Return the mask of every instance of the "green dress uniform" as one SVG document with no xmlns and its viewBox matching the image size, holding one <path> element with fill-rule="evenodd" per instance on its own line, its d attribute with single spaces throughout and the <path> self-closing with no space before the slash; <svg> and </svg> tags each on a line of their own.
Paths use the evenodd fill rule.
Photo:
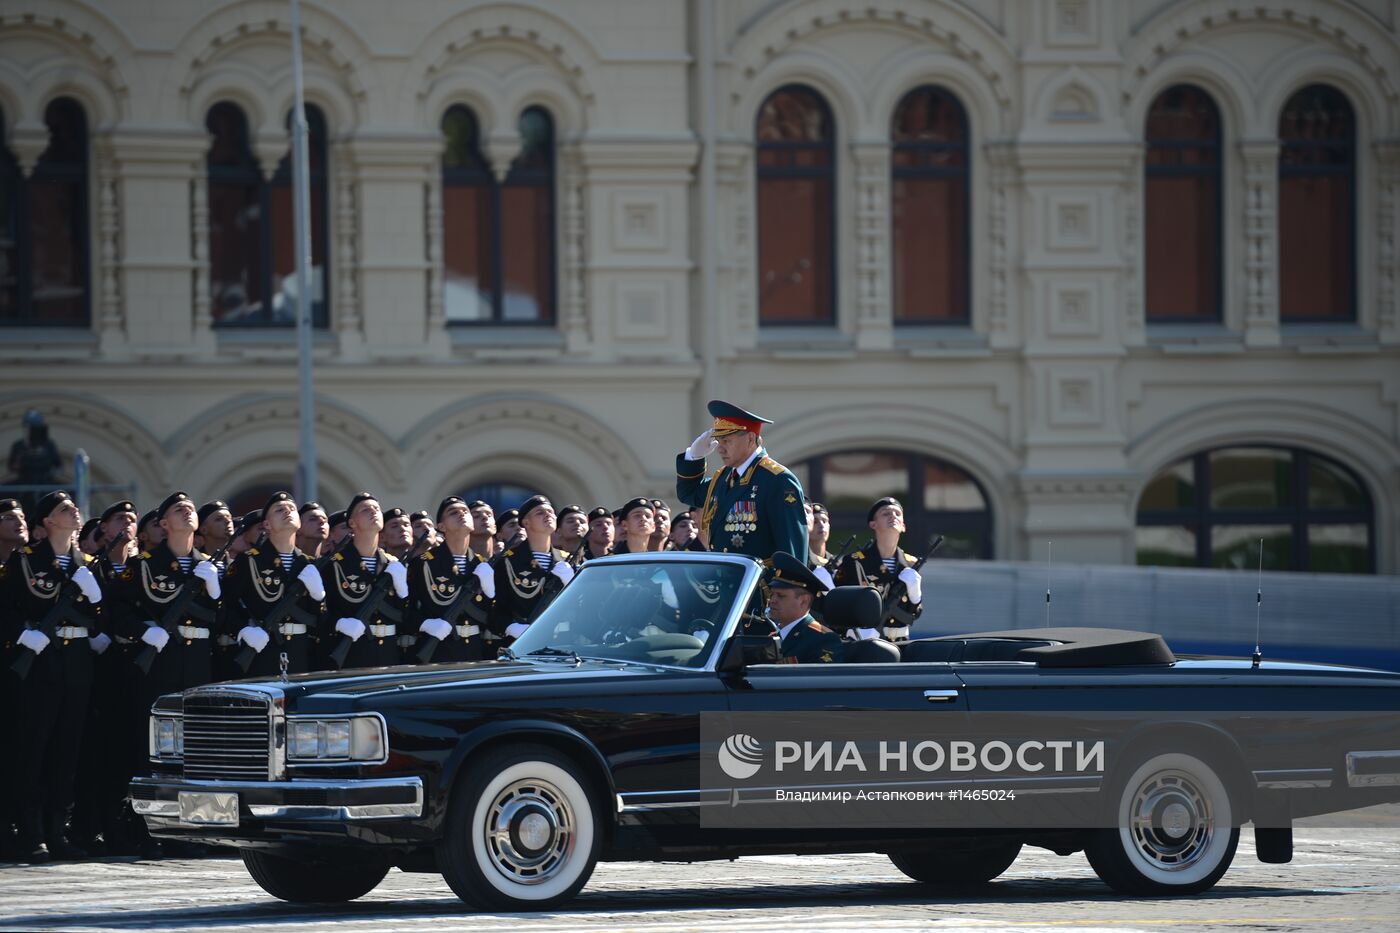
<svg viewBox="0 0 1400 933">
<path fill-rule="evenodd" d="M 782 640 L 780 649 L 784 663 L 831 663 L 840 659 L 842 647 L 840 637 L 816 621 L 809 613 L 798 621 Z"/>
<path fill-rule="evenodd" d="M 808 538 L 801 483 L 792 472 L 769 456 L 761 447 L 743 474 L 727 466 L 714 474 L 706 475 L 703 461 L 688 460 L 684 452 L 676 456 L 677 496 L 689 505 L 702 507 L 701 531 L 707 534 L 711 550 L 742 553 L 767 561 L 775 551 L 787 551 L 805 563 L 808 551 Z"/>
</svg>

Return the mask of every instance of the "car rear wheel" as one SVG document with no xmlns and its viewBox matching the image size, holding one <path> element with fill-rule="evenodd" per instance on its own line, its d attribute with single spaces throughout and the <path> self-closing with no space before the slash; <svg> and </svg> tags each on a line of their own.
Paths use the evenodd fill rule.
<svg viewBox="0 0 1400 933">
<path fill-rule="evenodd" d="M 309 861 L 283 857 L 245 848 L 241 853 L 244 865 L 255 882 L 267 893 L 284 901 L 300 903 L 339 903 L 354 900 L 372 891 L 385 877 L 390 867 L 385 860 L 375 859 L 336 861 Z"/>
<path fill-rule="evenodd" d="M 489 752 L 473 763 L 458 782 L 450 804 L 445 835 L 438 847 L 438 864 L 451 889 L 467 904 L 493 910 L 533 910 L 554 906 L 573 898 L 589 879 L 598 858 L 600 834 L 587 780 L 575 763 L 562 754 L 543 746 L 512 746 Z"/>
<path fill-rule="evenodd" d="M 987 883 L 1004 873 L 1016 859 L 1022 847 L 1021 842 L 1006 842 L 972 849 L 954 847 L 945 850 L 893 853 L 889 856 L 895 867 L 912 879 L 926 884 L 948 887 L 969 887 Z"/>
<path fill-rule="evenodd" d="M 1085 852 L 1099 878 L 1119 892 L 1138 895 L 1189 894 L 1208 890 L 1223 876 L 1233 860 L 1239 837 L 1229 792 L 1217 770 L 1202 759 L 1180 752 L 1149 757 L 1112 785 L 1116 807 L 1116 828 L 1096 830 Z"/>
</svg>

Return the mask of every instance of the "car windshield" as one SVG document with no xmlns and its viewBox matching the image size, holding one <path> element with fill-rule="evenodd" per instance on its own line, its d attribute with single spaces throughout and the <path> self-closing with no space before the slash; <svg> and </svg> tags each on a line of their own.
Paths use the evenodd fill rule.
<svg viewBox="0 0 1400 933">
<path fill-rule="evenodd" d="M 668 560 L 653 562 L 590 562 L 510 648 L 516 657 L 572 660 L 575 656 L 702 668 L 742 586 L 745 574 L 742 565 Z"/>
</svg>

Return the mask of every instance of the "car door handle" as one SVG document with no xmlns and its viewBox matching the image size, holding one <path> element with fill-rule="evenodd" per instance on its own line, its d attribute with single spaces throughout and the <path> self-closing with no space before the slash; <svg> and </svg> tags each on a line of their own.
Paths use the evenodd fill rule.
<svg viewBox="0 0 1400 933">
<path fill-rule="evenodd" d="M 932 689 L 923 691 L 924 698 L 931 703 L 951 703 L 956 701 L 959 695 L 959 691 L 955 689 Z"/>
</svg>

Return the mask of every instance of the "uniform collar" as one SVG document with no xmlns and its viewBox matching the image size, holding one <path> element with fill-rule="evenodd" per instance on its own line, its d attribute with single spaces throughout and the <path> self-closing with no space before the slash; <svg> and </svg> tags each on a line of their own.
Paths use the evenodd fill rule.
<svg viewBox="0 0 1400 933">
<path fill-rule="evenodd" d="M 789 634 L 800 625 L 804 625 L 808 622 L 814 620 L 810 613 L 778 629 L 781 641 L 786 641 Z"/>
<path fill-rule="evenodd" d="M 766 455 L 765 448 L 759 445 L 747 460 L 737 468 L 736 472 L 741 476 L 745 474 L 756 460 Z"/>
</svg>

